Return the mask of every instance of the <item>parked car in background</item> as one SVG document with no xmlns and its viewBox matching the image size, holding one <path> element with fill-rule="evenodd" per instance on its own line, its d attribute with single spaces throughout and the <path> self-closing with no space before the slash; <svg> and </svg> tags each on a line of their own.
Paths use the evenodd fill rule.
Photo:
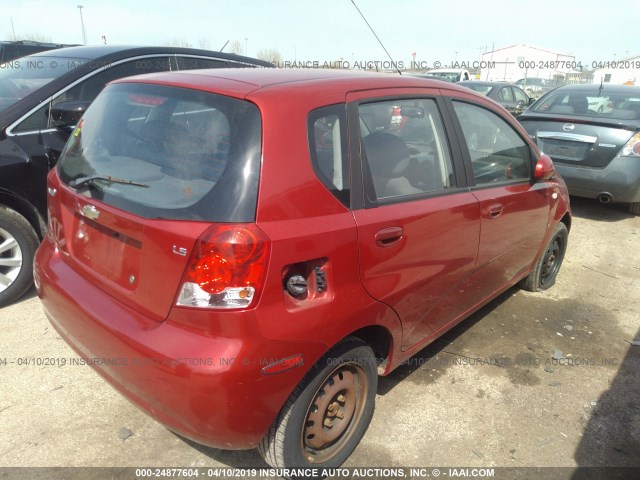
<svg viewBox="0 0 640 480">
<path fill-rule="evenodd" d="M 18 58 L 44 51 L 74 46 L 75 45 L 38 42 L 34 41 L 0 41 L 0 65 Z M 2 69 L 11 68 L 5 65 Z"/>
<path fill-rule="evenodd" d="M 76 122 L 108 81 L 140 73 L 205 68 L 270 66 L 267 62 L 240 56 L 202 50 L 168 47 L 95 46 L 91 47 L 75 47 L 53 50 L 25 57 L 5 65 L 0 71 L 0 307 L 18 298 L 32 285 L 32 262 L 35 250 L 46 229 L 46 175 L 55 163 Z"/>
<path fill-rule="evenodd" d="M 35 283 L 45 311 L 57 332 L 84 358 L 125 358 L 131 365 L 89 362 L 124 395 L 169 428 L 200 443 L 223 449 L 257 448 L 273 468 L 330 468 L 342 465 L 362 438 L 373 415 L 378 375 L 385 375 L 492 299 L 518 283 L 527 290 L 545 290 L 554 284 L 565 253 L 571 220 L 567 190 L 548 156 L 542 155 L 516 120 L 491 100 L 459 86 L 405 76 L 326 70 L 239 69 L 139 76 L 111 82 L 87 110 L 48 178 L 49 229 L 35 257 Z"/>
<path fill-rule="evenodd" d="M 436 78 L 441 80 L 445 80 L 454 83 L 470 80 L 471 76 L 467 69 L 431 69 L 426 74 L 416 75 L 414 76 L 419 76 L 427 78 Z"/>
<path fill-rule="evenodd" d="M 526 77 L 528 78 L 519 79 L 514 84 L 524 90 L 527 95 L 534 98 L 539 98 L 540 96 L 553 88 L 553 82 L 549 81 L 549 80 L 537 77 Z"/>
<path fill-rule="evenodd" d="M 576 196 L 599 199 L 601 203 L 620 202 L 629 203 L 629 212 L 640 215 L 640 87 L 604 84 L 600 85 L 574 85 L 561 87 L 543 96 L 522 115 L 518 119 L 536 142 L 540 150 L 552 157 L 557 169 L 565 179 L 571 194 Z"/>
<path fill-rule="evenodd" d="M 484 95 L 494 100 L 504 106 L 512 115 L 517 116 L 521 114 L 534 100 L 526 95 L 526 93 L 517 86 L 504 82 L 472 81 L 459 82 L 461 85 Z"/>
</svg>

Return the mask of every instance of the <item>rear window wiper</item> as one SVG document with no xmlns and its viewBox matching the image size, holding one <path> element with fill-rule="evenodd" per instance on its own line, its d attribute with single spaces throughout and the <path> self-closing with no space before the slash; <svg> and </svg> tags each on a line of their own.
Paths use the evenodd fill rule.
<svg viewBox="0 0 640 480">
<path fill-rule="evenodd" d="M 146 188 L 150 188 L 148 184 L 146 184 L 125 179 L 121 179 L 110 176 L 104 175 L 89 175 L 91 176 L 81 177 L 76 179 L 69 182 L 69 186 L 76 189 L 83 186 L 92 183 L 97 180 L 101 180 L 110 183 L 114 183 L 137 186 Z"/>
</svg>

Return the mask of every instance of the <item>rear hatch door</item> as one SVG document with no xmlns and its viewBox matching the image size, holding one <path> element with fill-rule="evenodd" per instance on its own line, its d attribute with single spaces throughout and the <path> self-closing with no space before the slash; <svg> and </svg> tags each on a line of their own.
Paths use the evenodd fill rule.
<svg viewBox="0 0 640 480">
<path fill-rule="evenodd" d="M 225 95 L 166 85 L 120 82 L 107 87 L 91 105 L 74 131 L 61 156 L 56 172 L 61 183 L 59 194 L 53 198 L 51 214 L 62 226 L 62 245 L 58 244 L 68 262 L 105 292 L 160 321 L 167 317 L 178 292 L 183 275 L 196 241 L 214 223 L 254 223 L 260 170 L 262 130 L 259 110 L 254 104 Z"/>
<path fill-rule="evenodd" d="M 141 311 L 151 318 L 160 321 L 167 317 L 174 300 L 191 251 L 197 239 L 209 225 L 202 222 L 182 222 L 144 219 L 92 199 L 75 195 L 72 190 L 65 189 L 60 192 L 60 204 L 57 215 L 62 227 L 64 241 L 58 244 L 64 258 L 86 278 L 117 299 Z"/>
</svg>

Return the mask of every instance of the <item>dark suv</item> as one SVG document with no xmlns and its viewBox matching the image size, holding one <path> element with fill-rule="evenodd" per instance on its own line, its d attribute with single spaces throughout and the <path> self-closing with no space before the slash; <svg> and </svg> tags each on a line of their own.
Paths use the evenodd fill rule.
<svg viewBox="0 0 640 480">
<path fill-rule="evenodd" d="M 509 112 L 489 99 L 457 85 L 411 77 L 324 70 L 236 70 L 144 75 L 111 83 L 85 113 L 48 179 L 49 229 L 36 255 L 34 280 L 45 311 L 56 331 L 126 397 L 176 432 L 207 445 L 224 449 L 257 448 L 273 467 L 335 467 L 344 462 L 364 434 L 373 414 L 378 375 L 385 375 L 496 296 L 518 283 L 528 290 L 543 290 L 553 286 L 565 252 L 571 220 L 567 190 L 548 156 L 542 154 Z"/>
<path fill-rule="evenodd" d="M 46 218 L 46 174 L 54 165 L 71 131 L 86 108 L 109 81 L 134 74 L 204 68 L 272 66 L 260 60 L 223 53 L 183 48 L 161 47 L 94 46 L 58 49 L 24 57 L 6 64 L 0 70 L 0 307 L 20 297 L 32 283 L 32 259 L 38 244 L 45 232 Z"/>
</svg>

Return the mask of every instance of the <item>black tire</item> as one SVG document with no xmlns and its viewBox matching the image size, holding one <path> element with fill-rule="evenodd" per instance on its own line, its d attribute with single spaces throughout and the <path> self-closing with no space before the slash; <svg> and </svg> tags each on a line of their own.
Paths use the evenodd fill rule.
<svg viewBox="0 0 640 480">
<path fill-rule="evenodd" d="M 554 285 L 566 252 L 568 237 L 568 231 L 566 225 L 560 222 L 556 227 L 550 241 L 541 257 L 536 264 L 534 271 L 519 284 L 522 289 L 534 292 L 546 290 Z"/>
<path fill-rule="evenodd" d="M 35 252 L 39 244 L 39 239 L 33 228 L 25 218 L 16 212 L 4 206 L 0 206 L 0 307 L 7 305 L 21 297 L 31 286 L 33 282 L 33 274 L 32 269 Z"/>
<path fill-rule="evenodd" d="M 373 415 L 377 385 L 377 368 L 375 356 L 371 348 L 358 339 L 348 338 L 338 344 L 315 364 L 295 389 L 283 407 L 278 416 L 258 447 L 260 453 L 268 464 L 275 468 L 337 468 L 345 461 L 356 447 L 366 431 Z"/>
<path fill-rule="evenodd" d="M 640 215 L 640 202 L 637 202 L 633 203 L 629 203 L 628 208 L 629 212 L 632 214 L 636 215 Z"/>
</svg>

